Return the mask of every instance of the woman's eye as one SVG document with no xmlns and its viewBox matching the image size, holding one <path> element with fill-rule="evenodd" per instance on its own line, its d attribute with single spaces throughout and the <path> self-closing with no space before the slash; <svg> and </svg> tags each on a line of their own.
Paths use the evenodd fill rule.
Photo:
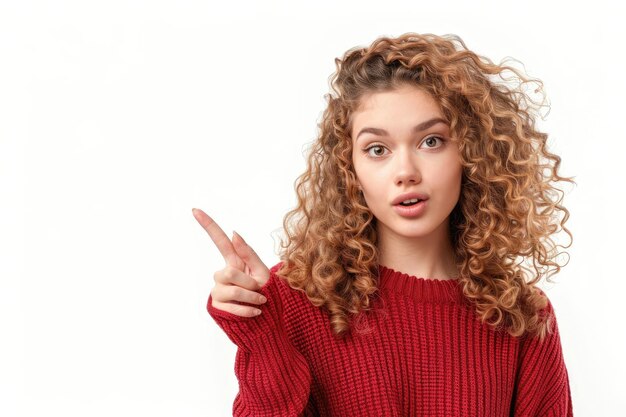
<svg viewBox="0 0 626 417">
<path fill-rule="evenodd" d="M 370 153 L 370 150 L 375 149 L 386 149 L 384 146 L 380 145 L 374 145 L 362 150 L 370 157 L 376 157 Z M 377 156 L 381 156 L 383 155 L 378 152 L 376 152 L 375 155 Z"/>
<path fill-rule="evenodd" d="M 437 139 L 443 143 L 445 140 L 443 138 L 436 136 L 432 136 L 427 138 L 421 143 L 433 143 L 433 140 Z"/>
</svg>

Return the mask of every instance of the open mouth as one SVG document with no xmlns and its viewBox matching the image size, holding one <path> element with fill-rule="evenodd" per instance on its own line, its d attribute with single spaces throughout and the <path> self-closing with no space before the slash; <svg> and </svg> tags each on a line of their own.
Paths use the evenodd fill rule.
<svg viewBox="0 0 626 417">
<path fill-rule="evenodd" d="M 397 205 L 406 206 L 412 206 L 419 203 L 420 202 L 424 200 L 417 199 L 417 201 L 415 201 L 413 200 L 407 203 L 402 202 Z"/>
</svg>

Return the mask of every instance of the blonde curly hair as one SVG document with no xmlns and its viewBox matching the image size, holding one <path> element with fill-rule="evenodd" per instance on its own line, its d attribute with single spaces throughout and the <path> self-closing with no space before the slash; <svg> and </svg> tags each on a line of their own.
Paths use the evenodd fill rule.
<svg viewBox="0 0 626 417">
<path fill-rule="evenodd" d="M 352 321 L 371 309 L 373 296 L 377 294 L 378 262 L 376 219 L 368 208 L 359 189 L 352 161 L 351 116 L 366 94 L 393 90 L 405 84 L 416 85 L 436 99 L 449 123 L 451 136 L 457 138 L 463 169 L 461 195 L 449 218 L 450 238 L 454 248 L 462 292 L 481 320 L 515 337 L 531 334 L 543 340 L 552 330 L 552 317 L 547 315 L 548 299 L 536 285 L 543 275 L 550 282 L 549 266 L 557 273 L 562 267 L 555 262 L 556 246 L 550 237 L 557 232 L 559 223 L 573 242 L 572 233 L 564 226 L 570 212 L 561 205 L 562 191 L 552 186 L 554 181 L 576 182 L 557 174 L 561 159 L 547 150 L 547 135 L 535 128 L 535 120 L 545 102 L 543 83 L 504 63 L 499 65 L 469 50 L 459 36 L 407 33 L 396 38 L 380 37 L 369 46 L 352 48 L 335 61 L 337 71 L 330 76 L 330 85 L 334 93 L 325 95 L 327 103 L 319 128 L 319 134 L 309 152 L 306 171 L 294 181 L 299 203 L 282 220 L 287 242 L 281 239 L 279 255 L 282 262 L 276 273 L 293 288 L 304 292 L 312 304 L 328 311 L 333 335 L 341 338 L 350 332 Z M 524 89 L 534 84 L 544 99 L 536 102 Z M 524 261 L 533 263 L 534 271 L 522 265 Z M 507 70 L 513 74 L 508 80 L 504 75 Z M 565 213 L 558 223 L 557 212 Z"/>
</svg>

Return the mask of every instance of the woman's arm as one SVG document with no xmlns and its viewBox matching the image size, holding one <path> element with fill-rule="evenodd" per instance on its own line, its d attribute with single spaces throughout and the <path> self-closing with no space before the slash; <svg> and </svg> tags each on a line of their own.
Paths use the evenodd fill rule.
<svg viewBox="0 0 626 417">
<path fill-rule="evenodd" d="M 258 291 L 267 297 L 268 302 L 254 307 L 262 310 L 261 315 L 254 317 L 242 317 L 212 307 L 210 295 L 207 305 L 208 312 L 238 348 L 235 361 L 235 373 L 239 382 L 239 391 L 233 403 L 233 416 L 303 416 L 309 399 L 311 375 L 308 365 L 303 355 L 293 346 L 286 333 L 283 320 L 283 306 L 274 267 L 270 271 L 269 281 Z"/>
<path fill-rule="evenodd" d="M 568 372 L 564 360 L 556 316 L 552 304 L 548 298 L 547 313 L 553 316 L 553 333 L 547 335 L 542 343 L 536 338 L 529 339 L 522 342 L 520 353 L 520 363 L 516 379 L 513 409 L 510 416 L 517 417 L 572 417 L 573 413 L 571 393 Z"/>
</svg>

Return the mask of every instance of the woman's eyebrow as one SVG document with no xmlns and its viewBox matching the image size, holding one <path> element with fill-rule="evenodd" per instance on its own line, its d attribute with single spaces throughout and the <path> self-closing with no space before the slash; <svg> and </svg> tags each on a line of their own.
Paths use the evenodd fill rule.
<svg viewBox="0 0 626 417">
<path fill-rule="evenodd" d="M 421 123 L 413 127 L 412 133 L 418 133 L 431 127 L 436 124 L 441 123 L 447 124 L 447 121 L 439 117 L 436 117 Z M 366 133 L 371 133 L 380 136 L 387 136 L 388 132 L 383 129 L 372 127 L 364 127 L 358 134 L 354 142 L 356 142 L 361 134 Z"/>
</svg>

